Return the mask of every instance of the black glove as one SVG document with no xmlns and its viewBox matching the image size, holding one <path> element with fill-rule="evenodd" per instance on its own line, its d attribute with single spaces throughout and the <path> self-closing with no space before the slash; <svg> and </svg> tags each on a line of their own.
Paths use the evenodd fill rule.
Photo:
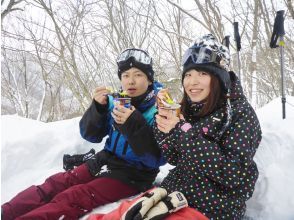
<svg viewBox="0 0 294 220">
<path fill-rule="evenodd" d="M 157 188 L 157 189 L 153 190 L 153 195 L 149 198 L 145 196 L 145 195 L 141 198 L 128 209 L 124 214 L 120 220 L 158 220 L 164 218 L 171 213 L 188 206 L 188 203 L 185 197 L 182 193 L 176 191 L 166 196 L 166 190 L 162 188 Z M 160 189 L 160 191 L 156 190 Z"/>
<path fill-rule="evenodd" d="M 101 150 L 101 151 L 97 153 L 91 158 L 87 161 L 86 160 L 86 164 L 92 176 L 94 176 L 94 177 L 99 175 L 101 170 L 102 166 L 106 165 L 109 158 L 110 158 L 110 154 L 104 150 Z"/>
<path fill-rule="evenodd" d="M 91 158 L 95 155 L 95 151 L 96 150 L 92 149 L 90 151 L 84 154 L 79 154 L 73 155 L 65 154 L 63 157 L 63 168 L 67 171 L 73 169 L 73 168 L 82 164 Z"/>
</svg>

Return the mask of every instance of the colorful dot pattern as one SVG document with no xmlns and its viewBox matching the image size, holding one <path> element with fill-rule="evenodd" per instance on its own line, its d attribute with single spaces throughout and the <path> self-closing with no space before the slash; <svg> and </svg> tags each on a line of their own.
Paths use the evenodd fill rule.
<svg viewBox="0 0 294 220">
<path fill-rule="evenodd" d="M 216 141 L 219 130 L 223 127 L 226 119 L 226 111 L 225 104 L 208 116 L 201 118 L 195 117 L 195 113 L 199 111 L 202 105 L 198 104 L 190 106 L 192 114 L 186 117 L 186 121 L 180 121 L 175 128 L 171 130 L 168 134 L 164 134 L 155 127 L 155 137 L 162 151 L 164 156 L 169 163 L 175 166 L 161 183 L 161 187 L 167 188 L 168 192 L 179 191 L 185 195 L 189 203 L 189 206 L 198 210 L 211 219 L 241 219 L 244 213 L 246 207 L 245 202 L 252 196 L 255 184 L 258 177 L 258 170 L 253 158 L 261 140 L 261 130 L 257 116 L 243 94 L 240 84 L 235 83 L 233 89 L 233 94 L 231 98 L 232 112 L 232 121 L 223 134 L 219 141 Z M 181 129 L 187 122 L 191 124 L 190 129 Z"/>
</svg>

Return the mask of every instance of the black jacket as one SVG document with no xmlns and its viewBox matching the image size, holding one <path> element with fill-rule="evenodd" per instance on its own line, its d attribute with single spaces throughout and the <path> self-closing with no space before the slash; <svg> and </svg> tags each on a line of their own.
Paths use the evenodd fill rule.
<svg viewBox="0 0 294 220">
<path fill-rule="evenodd" d="M 110 114 L 113 108 L 112 97 L 109 97 L 109 102 L 108 106 L 101 105 L 93 100 L 92 104 L 83 116 L 80 122 L 80 132 L 83 138 L 89 141 L 96 143 L 101 142 L 104 137 L 108 135 L 104 149 L 96 154 L 96 156 L 87 162 L 89 170 L 93 176 L 102 177 L 108 177 L 117 179 L 137 188 L 138 190 L 143 191 L 151 187 L 159 171 L 159 166 L 165 163 L 153 134 L 152 127 L 156 110 L 154 104 L 151 102 L 144 111 L 135 110 L 123 125 L 116 124 Z M 101 169 L 105 164 L 107 169 Z"/>
<path fill-rule="evenodd" d="M 186 118 L 186 121 L 181 120 L 169 134 L 165 134 L 161 132 L 155 127 L 155 137 L 162 150 L 167 162 L 175 166 L 160 185 L 168 190 L 168 192 L 179 191 L 183 193 L 189 202 L 189 206 L 198 210 L 211 219 L 240 219 L 244 213 L 245 209 L 245 201 L 252 196 L 255 184 L 258 177 L 258 170 L 253 158 L 261 140 L 261 130 L 257 116 L 245 97 L 243 93 L 242 88 L 234 73 L 231 73 L 232 81 L 232 93 L 230 98 L 232 109 L 231 115 L 232 119 L 222 135 L 218 137 L 219 131 L 223 128 L 226 121 L 226 103 L 208 116 L 200 118 L 192 117 Z M 196 105 L 190 108 L 196 113 L 200 110 L 201 106 Z"/>
</svg>

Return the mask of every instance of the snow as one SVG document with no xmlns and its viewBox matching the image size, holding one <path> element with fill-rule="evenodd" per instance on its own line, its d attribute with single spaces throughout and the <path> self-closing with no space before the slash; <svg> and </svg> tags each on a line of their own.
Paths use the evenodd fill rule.
<svg viewBox="0 0 294 220">
<path fill-rule="evenodd" d="M 20 191 L 32 185 L 40 184 L 49 176 L 57 172 L 63 171 L 62 166 L 62 160 L 63 154 L 86 153 L 93 147 L 97 152 L 103 147 L 103 143 L 97 144 L 93 144 L 84 140 L 80 137 L 78 125 L 80 118 L 49 123 L 45 123 L 19 117 L 15 115 L 1 116 L 1 134 L 2 138 L 1 143 L 2 148 L 1 151 L 1 204 L 8 201 Z M 287 97 L 286 112 L 286 120 L 282 119 L 281 98 L 276 99 L 262 108 L 257 110 L 263 133 L 263 139 L 255 157 L 255 160 L 258 166 L 260 174 L 253 197 L 247 204 L 247 216 L 257 220 L 266 219 L 281 219 L 286 220 L 294 219 L 294 152 L 294 97 Z M 106 213 L 119 206 L 119 201 L 111 204 L 97 208 L 92 212 L 99 213 Z M 161 181 L 168 172 L 171 167 L 170 165 L 164 165 L 161 169 L 156 181 Z"/>
</svg>

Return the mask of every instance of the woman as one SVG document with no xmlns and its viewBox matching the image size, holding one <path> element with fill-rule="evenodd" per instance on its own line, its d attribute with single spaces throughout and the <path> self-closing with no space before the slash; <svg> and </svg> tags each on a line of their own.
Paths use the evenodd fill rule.
<svg viewBox="0 0 294 220">
<path fill-rule="evenodd" d="M 94 158 L 75 168 L 63 173 L 58 173 L 48 178 L 42 185 L 32 186 L 20 193 L 10 201 L 2 205 L 2 219 L 76 219 L 97 207 L 127 197 L 135 195 L 151 187 L 159 170 L 159 166 L 165 163 L 154 138 L 152 127 L 156 111 L 155 100 L 157 89 L 152 66 L 152 60 L 148 53 L 136 48 L 123 51 L 117 58 L 118 74 L 123 91 L 131 98 L 131 107 L 115 104 L 112 97 L 106 87 L 99 87 L 95 89 L 92 104 L 83 116 L 80 122 L 80 131 L 83 138 L 94 143 L 100 143 L 104 137 L 108 135 L 104 149 L 96 154 Z"/>
<path fill-rule="evenodd" d="M 246 206 L 244 202 L 252 196 L 258 175 L 258 170 L 253 158 L 261 140 L 261 130 L 256 114 L 244 95 L 239 81 L 234 73 L 227 71 L 229 64 L 229 56 L 228 49 L 216 41 L 214 37 L 209 34 L 196 41 L 194 45 L 187 50 L 183 58 L 183 63 L 182 83 L 185 90 L 181 104 L 182 115 L 179 119 L 171 110 L 160 109 L 156 118 L 155 137 L 168 163 L 175 166 L 164 179 L 159 188 L 154 189 L 136 201 L 131 203 L 120 212 L 124 214 L 122 219 L 129 220 L 135 218 L 142 219 L 144 215 L 146 219 L 206 219 L 241 219 L 244 214 Z M 165 91 L 160 91 L 158 95 L 163 99 Z M 185 207 L 185 199 L 190 207 Z M 175 192 L 180 196 L 174 197 Z"/>
<path fill-rule="evenodd" d="M 168 192 L 179 191 L 184 194 L 190 206 L 196 209 L 208 217 L 214 219 L 241 219 L 246 209 L 245 203 L 252 195 L 258 175 L 258 170 L 253 158 L 261 139 L 261 131 L 258 119 L 253 109 L 248 102 L 244 95 L 239 81 L 233 72 L 226 72 L 229 65 L 229 54 L 227 48 L 217 42 L 212 35 L 206 35 L 189 48 L 183 58 L 183 70 L 182 79 L 184 91 L 181 109 L 184 118 L 180 120 L 168 111 L 160 109 L 157 118 L 156 140 L 159 143 L 165 157 L 169 163 L 176 166 L 163 181 L 161 185 Z"/>
</svg>

